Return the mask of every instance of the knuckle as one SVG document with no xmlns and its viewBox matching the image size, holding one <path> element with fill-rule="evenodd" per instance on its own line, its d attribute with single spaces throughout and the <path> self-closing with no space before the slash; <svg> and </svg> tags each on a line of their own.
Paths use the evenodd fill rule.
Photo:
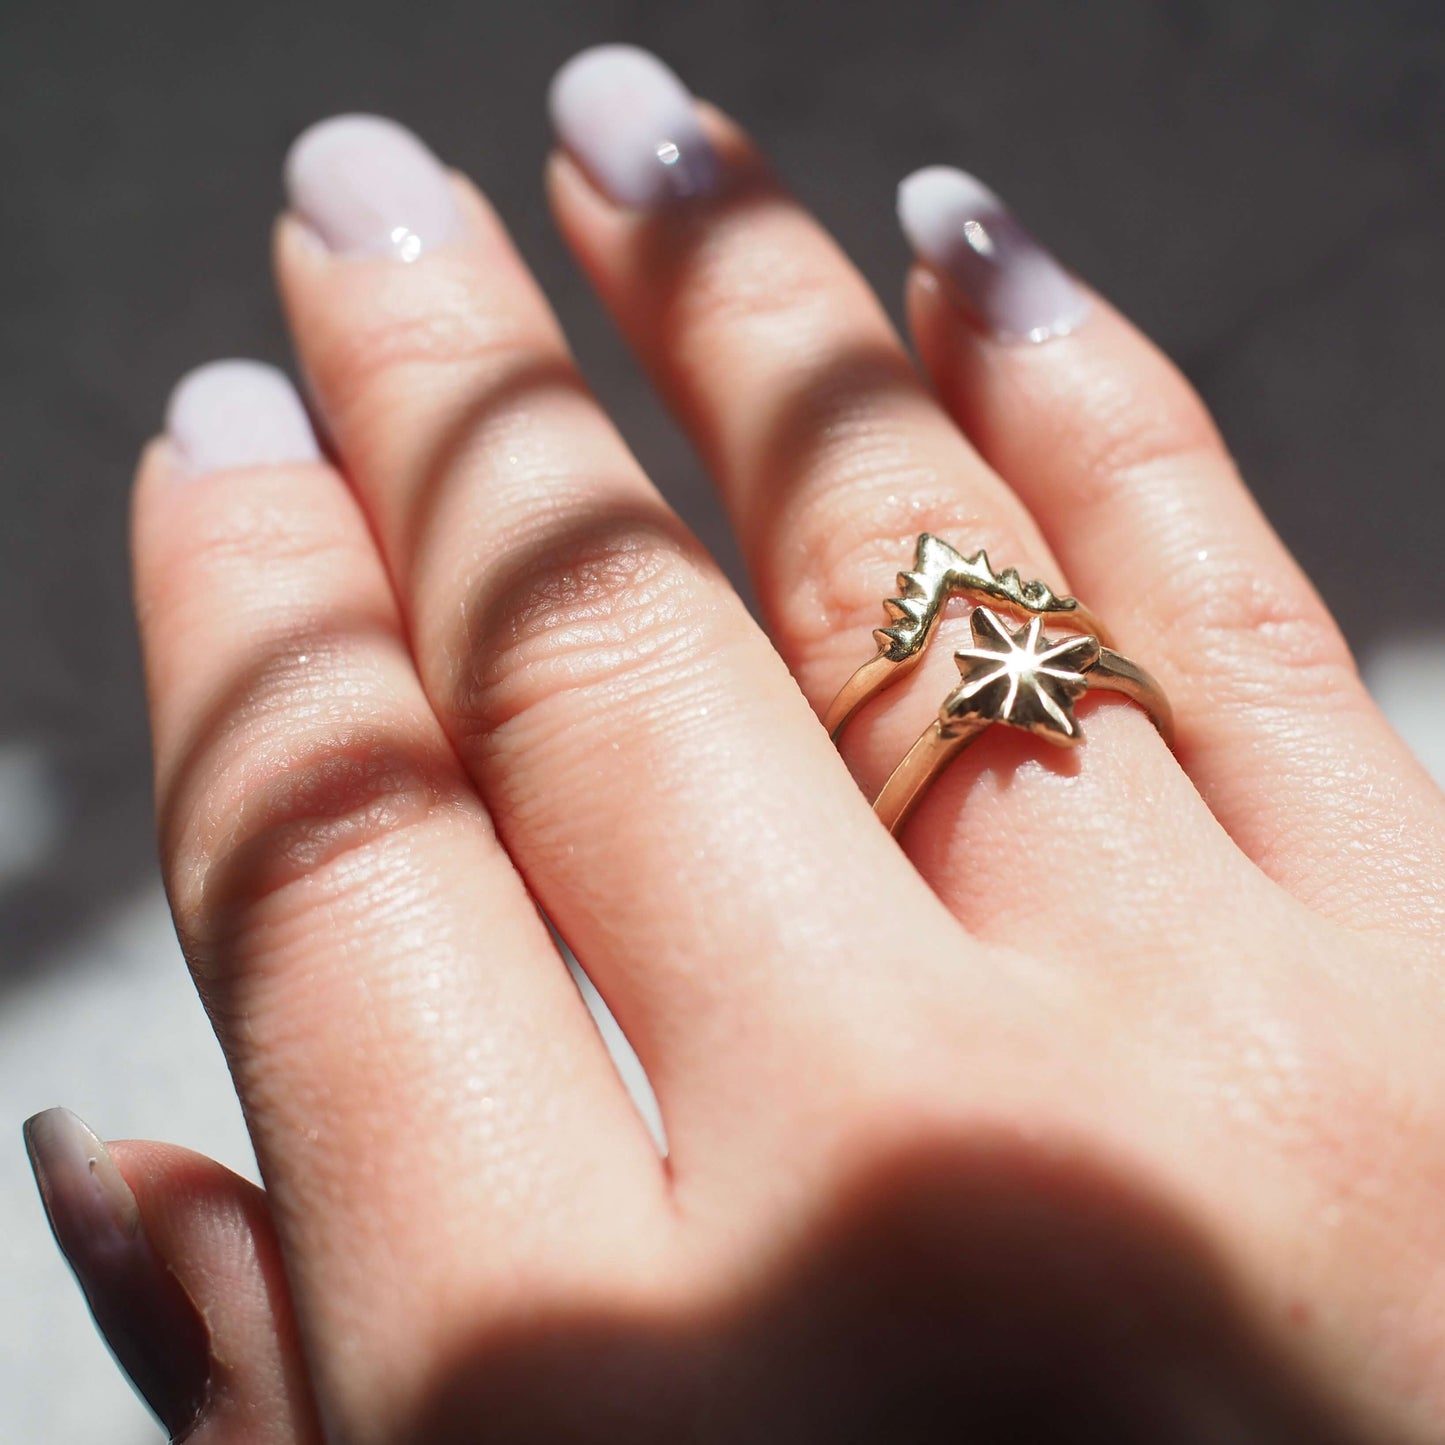
<svg viewBox="0 0 1445 1445">
<path fill-rule="evenodd" d="M 268 662 L 238 684 L 231 714 L 200 741 L 165 785 L 160 812 L 161 845 L 166 875 L 179 927 L 200 957 L 212 951 L 256 905 L 301 883 L 314 885 L 308 901 L 334 900 L 340 890 L 358 886 L 385 864 L 391 840 L 461 797 L 460 785 L 438 738 L 429 739 L 425 728 L 375 706 L 374 678 L 362 663 L 322 656 L 326 647 L 305 643 Z"/>
<path fill-rule="evenodd" d="M 1280 677 L 1287 674 L 1293 702 L 1303 697 L 1319 701 L 1343 695 L 1356 678 L 1353 659 L 1340 631 L 1319 597 L 1287 564 L 1225 544 L 1197 552 L 1203 522 L 1217 535 L 1214 513 L 1220 497 L 1242 495 L 1239 478 L 1204 404 L 1182 378 L 1150 371 L 1142 377 L 1106 370 L 1095 385 L 1086 419 L 1066 439 L 1076 462 L 1073 508 L 1126 518 L 1149 517 L 1152 531 L 1170 536 L 1178 554 L 1169 586 L 1159 588 L 1150 603 L 1152 623 L 1169 642 L 1172 671 L 1205 687 L 1214 701 L 1251 705 L 1281 702 Z"/>
<path fill-rule="evenodd" d="M 912 567 L 918 534 L 928 531 L 968 553 L 985 547 L 996 568 L 1023 562 L 1038 552 L 1038 542 L 1025 540 L 1025 530 L 982 494 L 972 497 L 931 470 L 906 464 L 873 468 L 829 496 L 828 512 L 843 519 L 839 525 L 820 517 L 821 525 L 806 527 L 799 551 L 789 560 L 799 575 L 773 578 L 768 591 L 784 601 L 774 628 L 785 655 L 796 660 L 838 646 L 840 636 L 869 640 L 873 629 L 884 625 L 883 601 L 897 593 L 897 574 Z"/>
<path fill-rule="evenodd" d="M 263 571 L 315 573 L 333 568 L 352 574 L 358 561 L 369 564 L 373 556 L 368 539 L 358 527 L 338 527 L 329 478 L 324 496 L 298 484 L 304 480 L 293 467 L 268 476 L 250 479 L 246 488 L 229 489 L 223 506 L 206 499 L 189 509 L 184 530 L 184 546 L 173 548 L 164 567 L 151 569 L 143 576 L 145 604 L 154 605 L 206 594 L 206 579 L 231 572 L 251 579 Z"/>
<path fill-rule="evenodd" d="M 625 699 L 630 705 L 702 664 L 718 640 L 724 613 L 721 590 L 712 585 L 689 547 L 673 531 L 653 524 L 630 523 L 581 526 L 563 537 L 544 539 L 481 600 L 470 620 L 470 641 L 454 704 L 456 732 L 471 742 L 554 707 L 568 720 Z"/>
<path fill-rule="evenodd" d="M 1355 679 L 1354 661 L 1344 638 L 1320 600 L 1304 584 L 1265 576 L 1243 563 L 1222 564 L 1203 573 L 1197 586 L 1159 595 L 1156 616 L 1167 635 L 1187 641 L 1172 649 L 1174 669 L 1205 682 L 1216 701 L 1280 702 L 1280 677 L 1288 675 L 1291 706 L 1305 697 L 1321 701 Z"/>
<path fill-rule="evenodd" d="M 1156 481 L 1166 483 L 1183 469 L 1200 465 L 1228 465 L 1214 422 L 1200 399 L 1181 379 L 1167 385 L 1156 379 L 1136 380 L 1127 374 L 1105 372 L 1094 385 L 1089 404 L 1066 438 L 1069 454 L 1074 457 L 1075 505 L 1081 508 L 1112 502 Z"/>
<path fill-rule="evenodd" d="M 338 890 L 354 887 L 381 871 L 389 840 L 430 816 L 444 797 L 441 783 L 412 749 L 378 735 L 341 735 L 323 744 L 314 742 L 296 755 L 247 766 L 226 791 L 231 799 L 223 817 L 206 819 L 188 841 L 188 851 L 202 855 L 204 862 L 194 870 L 171 869 L 172 876 L 192 870 L 192 879 L 178 888 L 177 915 L 196 955 L 211 957 L 245 912 L 300 882 L 330 880 L 310 901 L 334 900 Z"/>
<path fill-rule="evenodd" d="M 331 405 L 341 413 L 372 406 L 387 387 L 399 384 L 427 386 L 434 376 L 452 372 L 499 374 L 532 357 L 555 354 L 558 341 L 530 311 L 484 303 L 469 286 L 435 278 L 419 295 L 411 288 L 392 299 L 384 291 L 367 305 L 349 309 L 345 324 L 333 336 L 325 356 L 327 390 Z M 393 287 L 414 277 L 389 278 Z"/>
<path fill-rule="evenodd" d="M 737 229 L 748 222 L 741 215 L 700 238 L 688 258 L 685 274 L 673 289 L 673 322 L 682 332 L 699 337 L 795 325 L 812 316 L 826 317 L 836 314 L 838 275 L 792 244 L 787 236 L 773 236 L 767 228 L 749 229 L 746 239 L 741 239 Z"/>
</svg>

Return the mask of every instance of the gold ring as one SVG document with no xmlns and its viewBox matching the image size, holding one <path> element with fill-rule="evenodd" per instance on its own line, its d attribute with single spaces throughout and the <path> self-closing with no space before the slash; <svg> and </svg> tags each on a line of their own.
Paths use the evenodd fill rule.
<svg viewBox="0 0 1445 1445">
<path fill-rule="evenodd" d="M 968 558 L 943 541 L 925 532 L 917 538 L 914 568 L 897 576 L 900 595 L 883 603 L 891 624 L 874 631 L 880 651 L 852 674 L 831 704 L 824 725 L 836 742 L 850 718 L 870 699 L 900 679 L 918 662 L 932 639 L 948 600 L 965 596 L 977 602 L 989 601 L 1016 614 L 1056 616 L 1106 643 L 1108 639 L 1100 621 L 1072 596 L 1058 596 L 1042 581 L 1023 582 L 1013 567 L 995 575 L 983 549 Z"/>
<path fill-rule="evenodd" d="M 896 835 L 928 789 L 956 755 L 996 722 L 1025 730 L 1058 745 L 1073 746 L 1083 737 L 1073 711 L 1076 698 L 1093 689 L 1117 692 L 1142 706 L 1167 742 L 1172 736 L 1171 706 L 1159 685 L 1145 670 L 1104 643 L 1098 621 L 1072 597 L 1058 597 L 1042 582 L 1022 583 L 1013 569 L 994 575 L 982 550 L 970 559 L 926 533 L 918 539 L 915 570 L 899 575 L 900 597 L 884 604 L 895 625 L 877 631 L 880 652 L 849 679 L 829 710 L 826 722 L 835 739 L 857 709 L 916 663 L 931 640 L 948 597 L 969 596 L 976 602 L 970 620 L 974 646 L 955 651 L 962 682 L 945 700 L 937 716 L 890 775 L 872 806 L 882 822 Z M 1056 636 L 1043 633 L 1045 616 L 1063 617 L 1077 629 Z M 986 598 L 1027 619 L 1015 630 L 980 598 Z"/>
</svg>

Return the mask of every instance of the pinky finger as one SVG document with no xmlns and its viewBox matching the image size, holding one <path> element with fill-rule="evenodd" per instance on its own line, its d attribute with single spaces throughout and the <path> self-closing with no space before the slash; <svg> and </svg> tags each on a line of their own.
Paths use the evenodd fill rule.
<svg viewBox="0 0 1445 1445">
<path fill-rule="evenodd" d="M 1435 938 L 1441 925 L 1439 878 L 1445 865 L 1445 814 L 1438 794 L 1365 692 L 1339 628 L 1243 483 L 1197 393 L 1158 350 L 1099 298 L 1088 298 L 983 185 L 963 172 L 941 167 L 917 172 L 900 189 L 900 218 L 921 261 L 908 288 L 911 331 L 945 406 L 980 452 L 1029 508 L 1074 591 L 1107 619 L 1124 652 L 1145 661 L 1173 702 L 1179 758 L 1224 828 L 1265 873 L 1315 910 L 1353 928 Z"/>
<path fill-rule="evenodd" d="M 69 1110 L 52 1108 L 26 1122 L 25 1139 L 50 1224 L 113 1356 L 172 1438 L 193 1445 L 310 1445 L 319 1440 L 280 1257 L 264 1192 L 207 1157 L 168 1144 L 129 1140 L 107 1146 Z"/>
</svg>

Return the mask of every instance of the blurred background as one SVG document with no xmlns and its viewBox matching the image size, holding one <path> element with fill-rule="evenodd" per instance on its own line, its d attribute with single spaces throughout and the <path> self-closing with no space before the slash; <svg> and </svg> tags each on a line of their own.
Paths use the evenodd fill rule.
<svg viewBox="0 0 1445 1445">
<path fill-rule="evenodd" d="M 0 1138 L 0 1346 L 0 1441 L 144 1443 L 160 1437 L 104 1355 L 48 1236 L 19 1143 L 22 1118 L 64 1101 L 107 1136 L 148 1135 L 188 1144 L 255 1175 L 238 1108 L 174 942 L 154 866 L 142 689 L 128 600 L 125 515 L 130 465 L 180 372 L 222 354 L 287 359 L 266 263 L 282 153 L 300 127 L 336 110 L 376 110 L 402 119 L 490 191 L 555 300 L 590 378 L 658 482 L 731 568 L 735 561 L 704 478 L 564 256 L 542 204 L 543 92 L 554 67 L 582 45 L 619 38 L 650 46 L 752 130 L 897 311 L 906 256 L 891 215 L 895 181 L 923 162 L 959 162 L 996 186 L 1046 242 L 1160 340 L 1204 392 L 1266 509 L 1341 616 L 1374 691 L 1438 777 L 1445 777 L 1445 590 L 1445 423 L 1438 340 L 1445 313 L 1445 12 L 1437 0 L 1154 0 L 1089 5 L 1031 0 L 787 4 L 785 0 L 503 4 L 498 0 L 94 4 L 9 0 L 0 19 L 1 199 L 9 257 L 0 287 Z"/>
</svg>

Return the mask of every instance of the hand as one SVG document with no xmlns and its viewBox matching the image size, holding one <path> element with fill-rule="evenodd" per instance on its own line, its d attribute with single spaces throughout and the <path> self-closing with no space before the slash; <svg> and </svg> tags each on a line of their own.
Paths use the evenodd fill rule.
<svg viewBox="0 0 1445 1445">
<path fill-rule="evenodd" d="M 617 1440 L 1437 1441 L 1445 1437 L 1445 1059 L 1441 1046 L 1445 804 L 1363 693 L 1338 630 L 1239 482 L 1198 400 L 1159 354 L 1056 264 L 967 176 L 931 170 L 905 184 L 900 214 L 918 255 L 908 311 L 928 390 L 861 279 L 728 122 L 642 53 L 609 49 L 574 60 L 552 92 L 561 145 L 546 180 L 562 233 L 716 476 L 754 580 L 766 634 L 645 477 L 578 377 L 547 305 L 484 199 L 394 125 L 355 117 L 315 127 L 293 149 L 275 260 L 297 352 L 332 449 L 323 457 L 294 393 L 269 369 L 227 362 L 189 377 L 141 468 L 135 507 L 136 582 L 153 714 L 164 863 L 180 935 L 235 1076 L 267 1186 L 264 1197 L 197 1157 L 134 1142 L 106 1151 L 63 1114 L 40 1116 L 30 1138 L 54 1222 L 104 1326 L 170 1426 L 196 1442 Z M 1087 742 L 1069 753 L 997 726 L 943 775 L 895 844 L 867 804 L 952 686 L 969 625 L 960 607 L 920 666 L 832 744 L 816 718 L 871 647 L 870 632 L 923 530 L 1083 597 L 1168 691 L 1178 723 L 1173 754 L 1138 707 L 1103 695 L 1077 704 Z M 669 1149 L 658 1157 L 536 909 L 573 947 L 635 1046 L 656 1091 Z"/>
</svg>

